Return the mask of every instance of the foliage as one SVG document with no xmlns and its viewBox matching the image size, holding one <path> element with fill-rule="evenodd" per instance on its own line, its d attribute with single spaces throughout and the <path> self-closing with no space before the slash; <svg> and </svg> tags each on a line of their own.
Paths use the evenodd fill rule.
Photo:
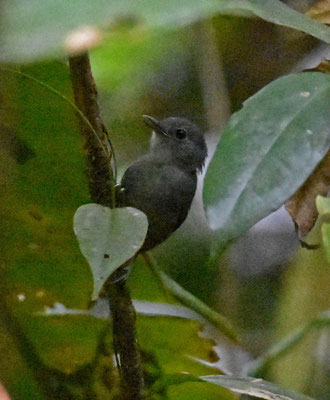
<svg viewBox="0 0 330 400">
<path fill-rule="evenodd" d="M 116 20 L 127 17 L 140 22 L 147 27 L 161 27 L 171 28 L 178 25 L 193 23 L 200 19 L 208 18 L 216 13 L 260 17 L 267 21 L 301 30 L 325 41 L 330 41 L 329 31 L 321 24 L 294 11 L 277 0 L 270 3 L 264 0 L 249 0 L 241 1 L 223 0 L 216 2 L 210 0 L 201 2 L 197 0 L 192 1 L 188 0 L 179 2 L 170 1 L 165 4 L 160 0 L 151 2 L 137 1 L 123 1 L 119 4 L 113 1 L 98 0 L 92 4 L 85 0 L 67 2 L 62 0 L 56 2 L 36 0 L 30 1 L 28 5 L 24 0 L 15 0 L 4 4 L 4 22 L 1 52 L 3 61 L 31 61 L 60 55 L 70 46 L 68 38 L 70 34 L 76 30 L 87 25 L 104 28 L 112 24 L 116 25 Z"/>
<path fill-rule="evenodd" d="M 80 249 L 90 264 L 94 279 L 94 287 L 92 295 L 92 300 L 96 300 L 107 278 L 120 266 L 134 256 L 137 250 L 142 246 L 147 232 L 148 222 L 146 216 L 140 211 L 129 207 L 112 209 L 96 204 L 90 204 L 79 207 L 74 216 L 74 230 L 80 245 Z"/>
<path fill-rule="evenodd" d="M 21 330 L 37 355 L 43 371 L 53 373 L 56 384 L 64 387 L 78 399 L 86 395 L 87 386 L 95 398 L 116 398 L 119 378 L 110 358 L 99 350 L 100 341 L 106 340 L 112 350 L 112 337 L 103 337 L 108 323 L 104 318 L 89 312 L 90 301 L 96 299 L 104 281 L 123 262 L 131 258 L 142 243 L 146 229 L 146 217 L 137 211 L 122 209 L 112 210 L 96 205 L 86 205 L 89 201 L 83 149 L 73 104 L 69 71 L 63 59 L 68 53 L 100 44 L 91 54 L 103 106 L 113 110 L 111 139 L 120 148 L 133 152 L 144 144 L 136 119 L 142 108 L 139 91 L 152 89 L 165 104 L 161 84 L 166 88 L 171 110 L 186 106 L 180 96 L 178 78 L 187 86 L 196 87 L 192 83 L 191 50 L 197 46 L 191 34 L 197 23 L 202 24 L 221 14 L 224 26 L 238 27 L 238 35 L 242 36 L 245 18 L 258 17 L 266 22 L 299 30 L 330 43 L 329 28 L 278 1 L 255 0 L 237 1 L 109 1 L 93 1 L 12 0 L 4 2 L 0 48 L 1 68 L 0 129 L 3 146 L 0 160 L 1 192 L 1 272 L 0 379 L 14 399 L 46 398 L 34 373 L 33 362 L 22 353 L 17 332 Z M 211 245 L 217 257 L 233 238 L 240 236 L 258 221 L 285 202 L 302 184 L 325 155 L 329 147 L 329 119 L 326 107 L 330 90 L 330 77 L 317 71 L 287 75 L 271 82 L 243 103 L 242 109 L 232 115 L 206 174 L 204 196 L 210 226 L 215 229 Z M 138 314 L 137 326 L 149 396 L 154 399 L 182 399 L 193 398 L 235 400 L 237 393 L 246 393 L 265 398 L 305 399 L 304 395 L 294 393 L 271 383 L 247 378 L 223 376 L 212 341 L 198 334 L 206 322 L 196 322 L 186 309 L 184 318 L 169 313 L 163 316 L 157 308 L 159 303 L 184 304 L 210 321 L 217 334 L 237 338 L 236 333 L 226 319 L 177 284 L 155 266 L 150 270 L 146 262 L 137 261 L 130 282 L 134 298 L 153 301 L 154 316 Z M 329 257 L 328 201 L 318 198 L 317 207 L 322 218 L 320 230 L 325 254 Z M 93 226 L 93 235 L 81 235 L 81 229 L 86 228 L 87 210 L 97 214 L 97 226 Z M 52 316 L 44 312 L 46 307 L 60 302 L 70 309 L 76 309 L 71 314 L 61 311 Z M 312 326 L 319 311 L 315 304 L 315 312 L 304 321 L 295 325 Z M 200 106 L 201 94 L 186 99 L 187 107 Z M 171 61 L 173 67 L 171 84 L 168 77 L 160 73 Z M 231 32 L 228 28 L 228 41 L 224 46 L 231 47 Z M 321 321 L 327 326 L 329 319 L 327 314 Z M 304 338 L 310 330 L 306 328 L 299 337 Z M 112 258 L 103 259 L 109 249 Z M 274 356 L 281 362 L 281 350 Z M 77 241 L 71 225 L 75 214 L 74 224 Z M 78 240 L 82 251 L 90 266 L 79 251 Z M 206 270 L 211 278 L 212 265 Z M 122 125 L 122 131 L 115 132 L 118 125 Z M 122 109 L 122 104 L 129 104 L 126 111 Z M 152 74 L 158 79 L 156 87 Z M 293 345 L 285 347 L 289 353 Z"/>
<path fill-rule="evenodd" d="M 270 84 L 243 104 L 243 108 L 232 116 L 224 132 L 218 149 L 208 169 L 205 181 L 204 198 L 211 227 L 218 232 L 221 241 L 226 241 L 241 234 L 261 219 L 280 207 L 287 199 L 293 195 L 327 153 L 330 143 L 327 109 L 327 100 L 330 95 L 330 77 L 320 73 L 304 73 L 281 78 Z"/>
</svg>

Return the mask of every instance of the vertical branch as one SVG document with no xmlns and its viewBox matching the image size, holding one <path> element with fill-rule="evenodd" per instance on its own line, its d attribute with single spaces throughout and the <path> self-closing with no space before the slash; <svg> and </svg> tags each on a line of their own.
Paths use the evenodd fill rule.
<svg viewBox="0 0 330 400">
<path fill-rule="evenodd" d="M 80 118 L 80 123 L 81 131 L 86 141 L 85 146 L 87 150 L 87 165 L 89 180 L 89 190 L 93 202 L 107 206 L 114 207 L 114 192 L 113 187 L 115 182 L 110 163 L 112 152 L 108 141 L 107 132 L 100 115 L 99 107 L 97 101 L 97 89 L 92 75 L 88 53 L 70 57 L 69 60 L 74 97 L 76 105 L 87 119 L 90 125 L 84 120 Z"/>
<path fill-rule="evenodd" d="M 122 387 L 123 399 L 128 400 L 141 400 L 145 398 L 143 392 L 144 381 L 139 349 L 136 337 L 135 318 L 135 310 L 131 300 L 125 280 L 122 280 L 108 287 L 109 299 L 110 307 L 112 311 L 113 326 L 113 330 L 115 349 L 118 351 L 120 367 L 123 378 L 121 383 Z"/>
<path fill-rule="evenodd" d="M 82 113 L 86 116 L 88 123 L 82 118 L 80 122 L 81 131 L 86 141 L 85 146 L 87 150 L 87 164 L 89 179 L 89 187 L 91 198 L 94 202 L 107 206 L 114 207 L 115 203 L 114 178 L 110 164 L 111 152 L 105 127 L 100 116 L 100 112 L 97 100 L 97 90 L 92 75 L 88 53 L 70 57 L 69 59 L 75 103 Z M 139 351 L 136 337 L 135 312 L 125 280 L 112 284 L 110 278 L 105 285 L 105 289 L 112 315 L 113 325 L 113 337 L 115 350 L 119 356 L 121 374 L 122 398 L 126 400 L 143 400 L 143 374 Z"/>
</svg>

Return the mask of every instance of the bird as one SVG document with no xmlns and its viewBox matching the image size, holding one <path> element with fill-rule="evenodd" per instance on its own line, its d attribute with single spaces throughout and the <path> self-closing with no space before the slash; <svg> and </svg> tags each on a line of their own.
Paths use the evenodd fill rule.
<svg viewBox="0 0 330 400">
<path fill-rule="evenodd" d="M 187 216 L 196 191 L 197 183 L 197 175 L 202 171 L 207 155 L 207 148 L 203 133 L 196 125 L 187 119 L 179 117 L 170 117 L 160 120 L 147 115 L 143 115 L 143 121 L 153 130 L 151 142 L 150 151 L 135 162 L 126 170 L 121 181 L 120 198 L 120 205 L 126 207 L 133 207 L 141 211 L 148 217 L 148 230 L 143 244 L 135 256 L 150 250 L 164 241 L 181 226 Z M 124 268 L 117 270 L 112 277 L 112 281 L 119 280 Z"/>
</svg>

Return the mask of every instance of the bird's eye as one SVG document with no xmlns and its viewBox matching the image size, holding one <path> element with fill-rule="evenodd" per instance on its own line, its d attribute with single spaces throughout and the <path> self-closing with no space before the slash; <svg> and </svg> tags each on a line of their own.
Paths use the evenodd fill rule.
<svg viewBox="0 0 330 400">
<path fill-rule="evenodd" d="M 187 134 L 187 132 L 183 129 L 179 129 L 181 128 L 177 129 L 175 133 L 176 137 L 176 138 L 181 140 L 185 138 L 186 138 Z"/>
</svg>

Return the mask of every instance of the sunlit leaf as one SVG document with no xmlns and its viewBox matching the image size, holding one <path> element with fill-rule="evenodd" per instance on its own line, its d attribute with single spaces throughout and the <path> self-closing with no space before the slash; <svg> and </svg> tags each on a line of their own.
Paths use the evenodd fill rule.
<svg viewBox="0 0 330 400">
<path fill-rule="evenodd" d="M 205 372 L 208 371 L 220 371 L 216 363 L 218 357 L 213 348 L 214 344 L 212 340 L 200 337 L 199 333 L 202 326 L 200 322 L 185 319 L 162 316 L 145 316 L 139 315 L 137 319 L 137 325 L 139 342 L 142 349 L 148 353 L 153 355 L 153 357 L 161 367 L 164 374 L 169 374 L 181 372 L 188 372 L 195 375 L 200 375 L 215 372 Z"/>
<path fill-rule="evenodd" d="M 323 244 L 327 258 L 327 259 L 330 264 L 330 223 L 326 221 L 323 221 L 321 227 L 321 231 Z M 322 196 L 317 196 L 316 201 L 316 203 L 317 209 L 320 215 L 326 217 L 324 218 L 329 217 L 330 213 L 330 198 L 326 198 Z"/>
<path fill-rule="evenodd" d="M 217 390 L 210 385 L 203 384 L 200 378 L 187 373 L 173 374 L 165 375 L 154 384 L 151 390 L 151 393 L 161 393 L 167 388 L 170 394 L 169 399 L 187 399 L 195 398 L 207 400 L 235 400 L 239 398 L 224 387 L 217 386 Z"/>
<path fill-rule="evenodd" d="M 165 379 L 165 385 L 168 387 L 166 374 L 178 374 L 182 372 L 198 375 L 214 373 L 220 373 L 217 363 L 218 357 L 214 349 L 214 342 L 206 337 L 201 337 L 199 333 L 203 323 L 191 319 L 197 317 L 182 307 L 171 306 L 165 304 L 134 302 L 137 312 L 137 324 L 139 343 L 143 354 L 148 355 L 144 361 L 152 371 L 155 367 L 159 369 L 157 378 Z M 108 316 L 108 307 L 107 302 L 100 299 L 92 310 L 67 309 L 63 304 L 56 304 L 51 308 L 47 308 L 42 314 L 54 331 L 54 335 L 59 334 L 59 339 L 54 339 L 52 332 L 49 338 L 39 340 L 43 342 L 53 339 L 54 344 L 50 345 L 50 349 L 40 346 L 51 366 L 63 362 L 59 355 L 59 342 L 66 349 L 66 343 L 70 343 L 70 334 L 66 336 L 62 333 L 65 326 L 65 321 L 70 322 L 66 328 L 66 333 L 73 331 L 74 336 L 80 331 L 70 324 L 76 320 L 80 330 L 84 331 L 85 327 L 81 325 L 81 321 L 85 321 L 87 329 L 92 328 L 92 320 L 99 321 L 93 329 L 103 326 Z M 93 338 L 95 333 L 91 332 L 84 338 L 78 339 L 71 352 L 76 355 L 76 350 L 84 340 L 94 346 Z M 83 353 L 85 358 L 93 347 L 88 347 Z M 47 331 L 40 332 L 39 338 Z"/>
</svg>

